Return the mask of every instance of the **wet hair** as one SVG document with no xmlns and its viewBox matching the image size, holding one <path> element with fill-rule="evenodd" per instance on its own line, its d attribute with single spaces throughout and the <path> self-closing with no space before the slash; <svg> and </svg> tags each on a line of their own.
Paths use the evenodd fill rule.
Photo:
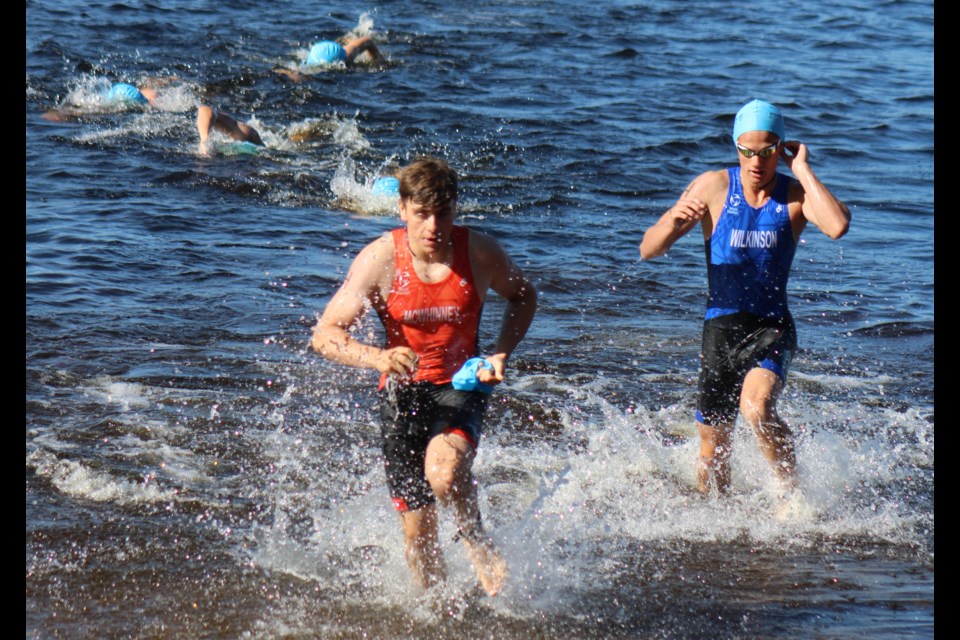
<svg viewBox="0 0 960 640">
<path fill-rule="evenodd" d="M 420 156 L 401 170 L 399 177 L 399 191 L 401 199 L 408 200 L 421 205 L 431 207 L 443 206 L 457 199 L 458 191 L 458 181 L 456 172 L 442 159 L 430 156 Z"/>
</svg>

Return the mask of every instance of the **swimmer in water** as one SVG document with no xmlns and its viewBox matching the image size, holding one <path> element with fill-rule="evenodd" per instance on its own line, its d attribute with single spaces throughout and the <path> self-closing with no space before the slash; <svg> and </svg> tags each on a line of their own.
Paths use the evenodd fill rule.
<svg viewBox="0 0 960 640">
<path fill-rule="evenodd" d="M 400 191 L 399 188 L 399 181 L 396 177 L 390 176 L 381 176 L 376 178 L 371 188 L 372 195 L 395 198 L 399 198 Z"/>
<path fill-rule="evenodd" d="M 375 64 L 382 61 L 383 57 L 370 35 L 349 39 L 342 44 L 338 42 L 327 40 L 317 42 L 312 45 L 303 66 L 315 67 L 335 64 L 341 62 L 349 66 L 357 62 L 357 58 L 366 52 L 371 63 Z M 275 72 L 286 77 L 295 82 L 302 82 L 308 78 L 310 74 L 304 74 L 299 71 L 278 66 L 273 68 Z"/>
<path fill-rule="evenodd" d="M 107 102 L 112 105 L 121 104 L 129 106 L 142 105 L 154 105 L 157 95 L 157 91 L 151 87 L 146 87 L 140 88 L 127 83 L 114 83 L 107 94 Z"/>
<path fill-rule="evenodd" d="M 211 130 L 214 129 L 228 136 L 235 141 L 247 142 L 260 146 L 264 144 L 257 130 L 252 127 L 237 120 L 224 113 L 218 111 L 209 106 L 203 105 L 198 107 L 196 124 L 200 140 L 199 153 L 208 156 L 213 154 L 214 150 L 213 142 L 209 137 Z"/>
<path fill-rule="evenodd" d="M 172 77 L 170 78 L 149 78 L 139 85 L 122 82 L 114 83 L 100 95 L 100 104 L 103 108 L 99 110 L 88 107 L 81 108 L 75 107 L 63 107 L 47 111 L 42 115 L 43 119 L 56 122 L 74 120 L 85 115 L 94 115 L 115 112 L 119 110 L 136 109 L 146 107 L 156 107 L 159 90 L 179 79 Z"/>
<path fill-rule="evenodd" d="M 400 184 L 399 179 L 400 169 L 396 162 L 391 161 L 385 166 L 378 170 L 375 178 L 370 186 L 370 194 L 386 198 L 400 199 Z"/>
</svg>

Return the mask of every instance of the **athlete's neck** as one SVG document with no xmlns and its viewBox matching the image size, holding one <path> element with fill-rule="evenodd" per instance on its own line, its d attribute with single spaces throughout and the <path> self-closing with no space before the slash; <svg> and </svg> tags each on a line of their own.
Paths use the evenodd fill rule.
<svg viewBox="0 0 960 640">
<path fill-rule="evenodd" d="M 409 237 L 407 237 L 407 243 L 409 251 L 415 262 L 420 262 L 427 266 L 440 265 L 440 264 L 449 266 L 453 261 L 454 251 L 452 238 L 448 239 L 444 244 L 431 251 L 421 246 L 415 248 L 410 242 Z"/>
<path fill-rule="evenodd" d="M 741 185 L 744 195 L 748 202 L 751 202 L 753 207 L 758 207 L 768 199 L 772 195 L 777 176 L 775 172 L 772 177 L 766 182 L 758 187 L 754 187 L 743 180 L 741 175 Z"/>
</svg>

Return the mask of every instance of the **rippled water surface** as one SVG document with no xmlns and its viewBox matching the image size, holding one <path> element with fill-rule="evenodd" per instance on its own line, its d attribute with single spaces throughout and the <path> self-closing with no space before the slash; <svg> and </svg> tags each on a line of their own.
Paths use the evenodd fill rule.
<svg viewBox="0 0 960 640">
<path fill-rule="evenodd" d="M 181 2 L 26 2 L 26 637 L 421 638 L 922 638 L 934 636 L 933 7 L 931 2 L 781 2 L 774 12 L 741 3 L 520 1 L 317 3 Z M 511 566 L 510 583 L 495 600 L 478 596 L 463 549 L 446 542 L 451 579 L 438 593 L 418 595 L 409 582 L 398 524 L 384 487 L 374 403 L 375 374 L 325 363 L 307 350 L 310 328 L 361 246 L 398 224 L 391 201 L 369 193 L 377 173 L 426 152 L 444 155 L 461 173 L 460 221 L 498 237 L 541 291 L 540 311 L 490 409 L 476 467 L 484 516 Z M 807 143 L 816 173 L 854 212 L 851 232 L 835 243 L 810 227 L 797 252 L 789 291 L 801 345 L 779 408 L 796 432 L 800 483 L 810 508 L 783 522 L 772 516 L 777 492 L 751 433 L 740 423 L 735 436 L 733 495 L 725 500 L 699 498 L 693 488 L 697 438 L 692 422 L 706 282 L 702 241 L 692 233 L 656 262 L 639 261 L 640 237 L 698 173 L 737 162 L 729 134 L 737 107 L 756 95 L 782 106 L 789 136 Z M 373 35 L 387 58 L 385 65 L 322 69 L 297 85 L 273 68 L 300 69 L 311 42 L 348 33 Z M 212 104 L 259 129 L 267 147 L 251 155 L 223 140 L 215 157 L 198 156 L 195 110 Z M 101 93 L 111 82 L 171 78 L 154 108 L 127 110 L 105 106 Z M 492 348 L 502 306 L 490 300 L 480 340 Z M 40 117 L 51 109 L 72 115 L 57 122 Z M 440 529 L 446 541 L 454 532 L 448 517 Z"/>
</svg>

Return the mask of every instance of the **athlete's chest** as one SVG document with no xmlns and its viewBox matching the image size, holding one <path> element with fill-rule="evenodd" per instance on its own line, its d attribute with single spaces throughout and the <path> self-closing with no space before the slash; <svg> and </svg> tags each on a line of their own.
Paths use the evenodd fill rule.
<svg viewBox="0 0 960 640">
<path fill-rule="evenodd" d="M 395 273 L 390 293 L 387 298 L 386 311 L 394 320 L 406 325 L 430 327 L 445 324 L 458 324 L 476 313 L 479 307 L 478 296 L 469 273 L 465 273 L 455 265 L 451 265 L 443 278 L 433 282 L 425 281 L 411 264 L 399 266 Z"/>
<path fill-rule="evenodd" d="M 709 242 L 710 263 L 725 264 L 751 262 L 766 263 L 772 260 L 778 260 L 779 256 L 792 255 L 795 247 L 795 238 L 790 207 L 784 193 L 775 193 L 759 206 L 752 206 L 737 189 L 730 189 L 720 207 Z"/>
</svg>

